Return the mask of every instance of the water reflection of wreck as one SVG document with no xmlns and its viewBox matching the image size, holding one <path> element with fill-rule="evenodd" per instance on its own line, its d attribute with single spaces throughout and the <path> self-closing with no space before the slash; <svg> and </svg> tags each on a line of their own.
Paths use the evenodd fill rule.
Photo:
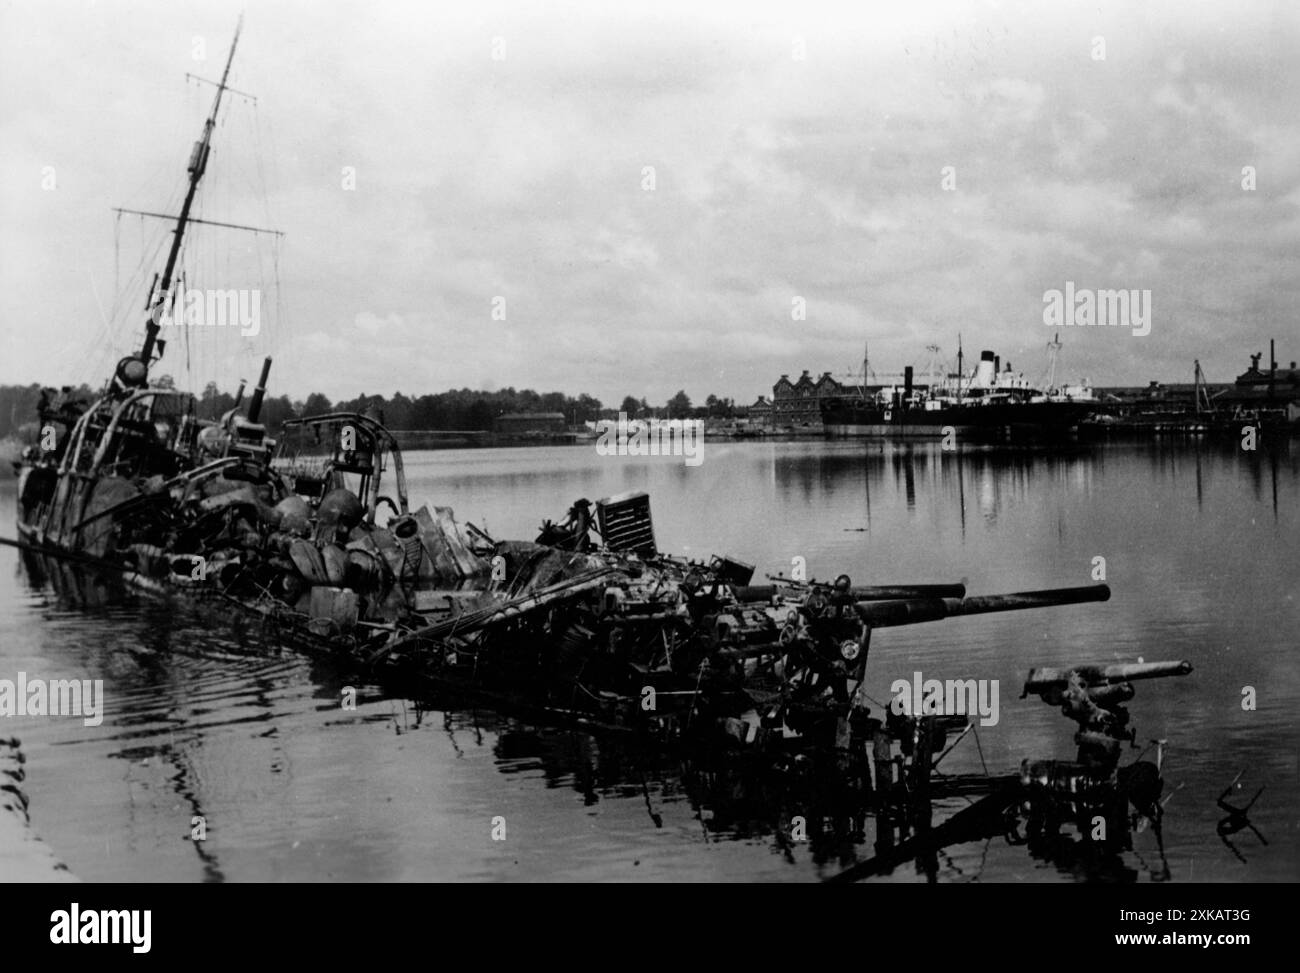
<svg viewBox="0 0 1300 973">
<path fill-rule="evenodd" d="M 962 722 L 928 716 L 911 724 L 917 733 L 897 756 L 828 750 L 789 753 L 767 760 L 744 748 L 714 744 L 665 751 L 628 738 L 601 737 L 598 746 L 588 734 L 526 726 L 484 714 L 458 716 L 444 708 L 447 732 L 467 720 L 481 739 L 484 728 L 496 734 L 498 756 L 513 765 L 523 758 L 537 763 L 551 782 L 567 781 L 589 807 L 609 797 L 644 801 L 649 826 L 663 829 L 674 805 L 685 799 L 705 841 L 767 839 L 773 851 L 792 865 L 810 860 L 824 880 L 846 882 L 890 875 L 910 865 L 927 880 L 979 880 L 948 851 L 964 844 L 985 843 L 980 866 L 989 856 L 991 842 L 1025 851 L 1075 881 L 1166 881 L 1172 877 L 1163 850 L 1163 741 L 1154 741 L 1131 764 L 1119 766 L 1121 746 L 1135 737 L 1121 702 L 1133 698 L 1132 680 L 1186 674 L 1185 662 L 1033 670 L 1025 689 L 1062 708 L 1080 726 L 1077 761 L 1024 760 L 1019 774 L 942 774 L 940 742 Z M 1134 834 L 1149 830 L 1155 841 L 1156 859 L 1149 861 L 1135 847 Z M 454 708 L 455 702 L 440 696 L 433 706 Z"/>
</svg>

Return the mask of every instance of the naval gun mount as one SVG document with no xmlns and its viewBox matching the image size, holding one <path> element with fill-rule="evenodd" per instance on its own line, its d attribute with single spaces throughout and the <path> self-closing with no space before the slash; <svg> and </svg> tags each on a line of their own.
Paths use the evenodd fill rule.
<svg viewBox="0 0 1300 973">
<path fill-rule="evenodd" d="M 1062 668 L 1042 667 L 1029 671 L 1021 698 L 1035 694 L 1079 726 L 1074 738 L 1078 750 L 1074 761 L 1024 759 L 1019 777 L 1029 815 L 1036 828 L 1054 831 L 1063 819 L 1074 818 L 1086 834 L 1100 817 L 1116 826 L 1111 833 L 1126 833 L 1128 804 L 1137 818 L 1147 818 L 1158 830 L 1162 812 L 1164 739 L 1151 741 L 1156 750 L 1155 762 L 1140 758 L 1124 767 L 1118 766 L 1124 743 L 1135 748 L 1137 735 L 1124 704 L 1135 698 L 1134 681 L 1188 675 L 1193 667 L 1186 660 L 1121 664 L 1085 664 Z"/>
</svg>

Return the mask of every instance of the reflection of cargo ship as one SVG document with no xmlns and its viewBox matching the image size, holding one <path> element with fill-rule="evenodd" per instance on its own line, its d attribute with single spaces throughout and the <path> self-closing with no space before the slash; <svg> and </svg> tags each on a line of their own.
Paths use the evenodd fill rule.
<svg viewBox="0 0 1300 973">
<path fill-rule="evenodd" d="M 865 387 L 861 396 L 830 398 L 820 403 L 824 430 L 831 437 L 940 439 L 952 434 L 958 443 L 1068 442 L 1079 423 L 1098 408 L 1098 403 L 1087 386 L 1039 390 L 1008 367 L 1001 371 L 998 356 L 986 350 L 970 377 L 963 375 L 959 358 L 958 371 L 941 382 L 925 386 L 914 384 L 912 367 L 905 369 L 902 386 Z"/>
</svg>

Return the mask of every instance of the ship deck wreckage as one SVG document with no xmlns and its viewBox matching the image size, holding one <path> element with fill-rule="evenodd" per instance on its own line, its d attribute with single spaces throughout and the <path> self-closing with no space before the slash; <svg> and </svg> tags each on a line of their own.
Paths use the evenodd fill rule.
<svg viewBox="0 0 1300 973">
<path fill-rule="evenodd" d="M 498 540 L 440 507 L 411 509 L 400 451 L 392 435 L 372 417 L 344 412 L 288 421 L 274 441 L 259 420 L 271 364 L 269 357 L 245 409 L 242 385 L 234 407 L 219 421 L 199 419 L 194 396 L 149 378 L 164 349 L 159 324 L 176 298 L 177 263 L 192 202 L 206 167 L 234 44 L 188 170 L 189 184 L 164 267 L 148 291 L 144 345 L 119 361 L 100 398 L 87 405 L 41 402 L 42 443 L 28 448 L 18 465 L 18 541 L 32 570 L 76 585 L 78 575 L 110 576 L 137 590 L 260 618 L 271 641 L 328 655 L 342 666 L 410 693 L 460 691 L 533 718 L 637 735 L 660 747 L 700 747 L 783 772 L 825 771 L 834 788 L 864 797 L 904 840 L 845 876 L 871 874 L 899 857 L 966 834 L 1016 830 L 1009 818 L 1025 812 L 1032 832 L 1048 835 L 1070 821 L 1089 839 L 1123 842 L 1129 832 L 1129 811 L 1159 825 L 1162 758 L 1119 766 L 1122 744 L 1136 739 L 1124 707 L 1135 679 L 1186 674 L 1187 662 L 1035 669 L 1024 686 L 1078 723 L 1076 761 L 1026 761 L 1017 777 L 961 780 L 939 773 L 935 766 L 974 724 L 955 714 L 870 709 L 862 689 L 874 630 L 973 615 L 1103 601 L 1111 594 L 1105 585 L 968 597 L 963 584 L 856 586 L 844 574 L 825 584 L 775 577 L 754 585 L 752 566 L 726 556 L 699 563 L 659 552 L 645 494 L 576 501 L 563 523 L 545 522 L 536 541 Z M 935 829 L 930 827 L 931 800 L 943 790 L 988 793 Z"/>
<path fill-rule="evenodd" d="M 498 540 L 442 507 L 411 509 L 399 447 L 383 425 L 365 415 L 340 413 L 290 421 L 274 442 L 256 420 L 270 360 L 245 417 L 233 410 L 220 424 L 204 426 L 186 412 L 168 422 L 150 408 L 171 396 L 112 391 L 71 422 L 61 448 L 45 455 L 35 448 L 20 470 L 20 544 L 58 571 L 106 571 L 136 590 L 257 616 L 271 641 L 332 658 L 349 670 L 408 692 L 456 692 L 531 718 L 635 735 L 661 747 L 708 747 L 774 768 L 819 767 L 872 798 L 907 839 L 851 872 L 861 877 L 915 853 L 915 844 L 1005 828 L 1006 815 L 1033 808 L 1030 828 L 1051 831 L 1070 821 L 1083 833 L 1129 834 L 1128 812 L 1159 822 L 1162 760 L 1119 766 L 1123 742 L 1135 740 L 1123 704 L 1133 697 L 1132 680 L 1188 673 L 1187 662 L 1034 669 L 1024 685 L 1078 724 L 1076 761 L 1026 760 L 1018 777 L 955 779 L 937 772 L 937 761 L 974 726 L 967 717 L 888 706 L 875 715 L 861 692 L 874 630 L 979 614 L 1104 601 L 1111 595 L 1105 584 L 983 596 L 968 596 L 962 584 L 857 586 L 845 575 L 825 584 L 774 577 L 754 585 L 752 567 L 728 556 L 701 563 L 658 552 L 646 494 L 576 502 L 563 523 L 544 522 L 538 541 Z M 946 790 L 987 795 L 934 829 L 929 824 L 931 800 Z"/>
</svg>

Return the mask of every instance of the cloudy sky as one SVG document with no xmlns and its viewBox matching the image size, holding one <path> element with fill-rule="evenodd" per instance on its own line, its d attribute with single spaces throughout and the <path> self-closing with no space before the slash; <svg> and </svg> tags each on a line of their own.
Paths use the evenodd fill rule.
<svg viewBox="0 0 1300 973">
<path fill-rule="evenodd" d="M 253 377 L 262 353 L 275 353 L 274 392 L 346 395 L 510 386 L 664 400 L 678 389 L 751 401 L 784 372 L 847 372 L 869 340 L 875 370 L 926 363 L 926 347 L 993 349 L 1035 378 L 1047 365 L 1043 294 L 1054 287 L 1150 289 L 1154 308 L 1149 336 L 1118 328 L 1061 329 L 1063 376 L 1110 384 L 1189 380 L 1197 357 L 1211 380 L 1229 380 L 1274 336 L 1282 364 L 1300 356 L 1300 6 L 1293 2 L 1020 4 L 1011 2 L 847 4 L 576 3 L 108 2 L 0 2 L 0 383 L 101 381 L 109 360 L 138 343 L 143 297 L 131 274 L 151 276 L 165 224 L 111 213 L 111 205 L 173 213 L 211 92 L 184 76 L 218 77 L 239 11 L 247 12 L 230 82 L 259 101 L 229 101 L 198 209 L 204 218 L 280 228 L 284 239 L 200 228 L 185 261 L 192 286 L 263 289 L 262 333 L 250 339 L 228 330 L 172 336 L 163 368 L 187 383 Z"/>
</svg>

